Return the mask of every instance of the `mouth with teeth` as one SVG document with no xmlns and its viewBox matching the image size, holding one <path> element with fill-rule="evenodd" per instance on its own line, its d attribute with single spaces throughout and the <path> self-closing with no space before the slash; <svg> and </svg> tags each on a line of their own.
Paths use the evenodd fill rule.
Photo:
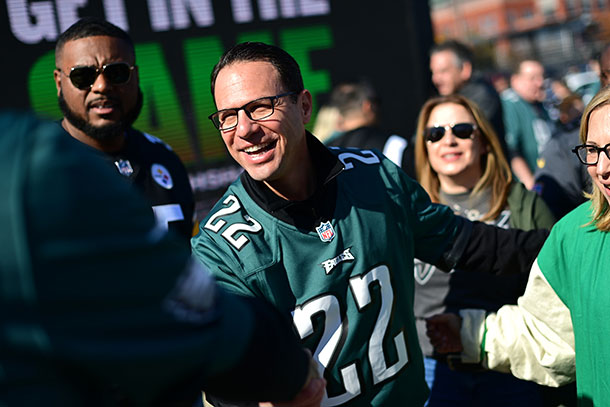
<svg viewBox="0 0 610 407">
<path fill-rule="evenodd" d="M 462 153 L 460 153 L 454 152 L 456 153 L 451 153 L 443 154 L 442 157 L 444 160 L 449 161 L 453 161 L 459 159 L 462 155 Z"/>
<path fill-rule="evenodd" d="M 88 107 L 89 110 L 92 111 L 101 116 L 108 115 L 112 113 L 118 109 L 118 104 L 112 100 L 108 99 L 103 99 L 101 100 L 97 100 L 90 103 Z"/>
<path fill-rule="evenodd" d="M 244 149 L 242 151 L 252 157 L 260 156 L 261 155 L 271 150 L 276 146 L 277 142 L 277 140 L 267 142 L 248 147 Z"/>
</svg>

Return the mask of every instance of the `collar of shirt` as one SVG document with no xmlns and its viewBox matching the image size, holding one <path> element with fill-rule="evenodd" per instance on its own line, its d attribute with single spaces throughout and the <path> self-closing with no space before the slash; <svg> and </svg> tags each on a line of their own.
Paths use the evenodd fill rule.
<svg viewBox="0 0 610 407">
<path fill-rule="evenodd" d="M 337 193 L 337 185 L 336 178 L 344 168 L 342 162 L 333 154 L 315 137 L 307 131 L 307 143 L 314 169 L 316 170 L 316 188 L 313 194 L 308 199 L 301 201 L 291 201 L 283 199 L 274 193 L 261 181 L 257 181 L 252 178 L 244 171 L 241 176 L 241 181 L 250 197 L 262 208 L 273 216 L 281 220 L 297 227 L 308 231 L 312 230 L 322 222 L 332 219 L 336 203 Z"/>
</svg>

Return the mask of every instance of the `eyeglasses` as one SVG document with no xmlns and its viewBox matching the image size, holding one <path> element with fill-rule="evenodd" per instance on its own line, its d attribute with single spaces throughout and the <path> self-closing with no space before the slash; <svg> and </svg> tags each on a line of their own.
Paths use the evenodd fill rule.
<svg viewBox="0 0 610 407">
<path fill-rule="evenodd" d="M 280 98 L 287 96 L 296 94 L 298 92 L 286 92 L 279 95 L 259 98 L 249 102 L 241 107 L 237 108 L 223 109 L 216 112 L 208 116 L 216 128 L 221 131 L 227 131 L 236 127 L 238 123 L 238 112 L 243 109 L 250 120 L 257 121 L 270 117 L 274 112 L 274 108 Z"/>
<path fill-rule="evenodd" d="M 69 77 L 73 85 L 80 90 L 85 90 L 91 88 L 95 82 L 99 74 L 103 74 L 107 81 L 114 85 L 121 85 L 127 83 L 130 79 L 131 73 L 135 67 L 125 62 L 117 62 L 104 65 L 100 68 L 93 66 L 79 66 L 71 68 L 70 73 L 67 75 L 57 68 L 61 73 Z"/>
<path fill-rule="evenodd" d="M 585 144 L 579 145 L 573 148 L 571 152 L 575 153 L 581 162 L 586 165 L 596 165 L 599 160 L 599 156 L 602 151 L 606 154 L 607 158 L 610 159 L 610 154 L 608 150 L 610 143 L 602 147 L 598 147 L 594 145 Z"/>
<path fill-rule="evenodd" d="M 446 130 L 450 129 L 453 135 L 458 138 L 463 139 L 467 139 L 472 138 L 474 132 L 477 128 L 476 124 L 468 123 L 458 123 L 453 125 L 437 126 L 429 127 L 424 130 L 424 139 L 428 142 L 435 143 L 441 140 L 445 134 Z"/>
</svg>

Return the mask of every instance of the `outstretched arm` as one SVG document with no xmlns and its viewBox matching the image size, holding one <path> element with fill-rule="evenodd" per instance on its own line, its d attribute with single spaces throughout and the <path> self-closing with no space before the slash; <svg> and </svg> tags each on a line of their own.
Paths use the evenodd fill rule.
<svg viewBox="0 0 610 407">
<path fill-rule="evenodd" d="M 569 309 L 562 302 L 547 281 L 536 263 L 531 272 L 525 293 L 518 301 L 518 305 L 504 305 L 498 312 L 487 315 L 484 310 L 461 310 L 461 318 L 455 315 L 442 314 L 431 318 L 428 324 L 428 334 L 437 351 L 444 353 L 462 351 L 462 361 L 470 363 L 482 361 L 484 365 L 490 369 L 511 373 L 516 377 L 549 386 L 559 386 L 575 380 L 575 361 L 574 338 Z"/>
<path fill-rule="evenodd" d="M 466 271 L 475 271 L 488 272 L 496 275 L 529 273 L 532 265 L 541 248 L 549 234 L 549 230 L 541 229 L 526 231 L 515 229 L 505 229 L 477 221 L 473 223 L 461 217 L 462 223 L 451 251 L 452 257 L 443 256 L 435 265 L 441 269 L 448 271 L 454 268 Z"/>
</svg>

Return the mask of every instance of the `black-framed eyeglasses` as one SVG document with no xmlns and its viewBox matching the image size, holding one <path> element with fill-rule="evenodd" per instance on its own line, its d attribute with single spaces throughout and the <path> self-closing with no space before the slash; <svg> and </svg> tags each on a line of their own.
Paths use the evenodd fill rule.
<svg viewBox="0 0 610 407">
<path fill-rule="evenodd" d="M 61 73 L 67 76 L 75 87 L 81 90 L 90 89 L 95 82 L 99 74 L 103 74 L 108 82 L 113 85 L 120 85 L 125 84 L 130 80 L 131 74 L 135 66 L 132 66 L 125 62 L 116 62 L 104 65 L 100 68 L 93 66 L 78 66 L 71 68 L 70 73 L 66 74 L 59 68 L 57 68 Z"/>
<path fill-rule="evenodd" d="M 599 160 L 599 156 L 602 151 L 606 154 L 607 158 L 610 159 L 610 155 L 609 151 L 610 143 L 602 147 L 597 146 L 588 144 L 584 144 L 576 146 L 571 151 L 576 154 L 582 164 L 589 165 L 596 165 Z"/>
<path fill-rule="evenodd" d="M 468 139 L 473 137 L 474 132 L 477 128 L 476 124 L 470 123 L 457 123 L 450 125 L 429 127 L 424 130 L 424 139 L 428 142 L 435 143 L 441 140 L 445 134 L 446 130 L 451 130 L 452 134 L 456 137 L 462 139 Z"/>
<path fill-rule="evenodd" d="M 221 131 L 227 131 L 236 127 L 238 123 L 238 114 L 240 110 L 244 110 L 249 119 L 256 121 L 270 117 L 274 113 L 274 109 L 279 99 L 286 96 L 293 95 L 297 93 L 293 91 L 284 93 L 274 96 L 263 97 L 253 100 L 238 108 L 222 109 L 208 116 L 216 128 Z"/>
</svg>

